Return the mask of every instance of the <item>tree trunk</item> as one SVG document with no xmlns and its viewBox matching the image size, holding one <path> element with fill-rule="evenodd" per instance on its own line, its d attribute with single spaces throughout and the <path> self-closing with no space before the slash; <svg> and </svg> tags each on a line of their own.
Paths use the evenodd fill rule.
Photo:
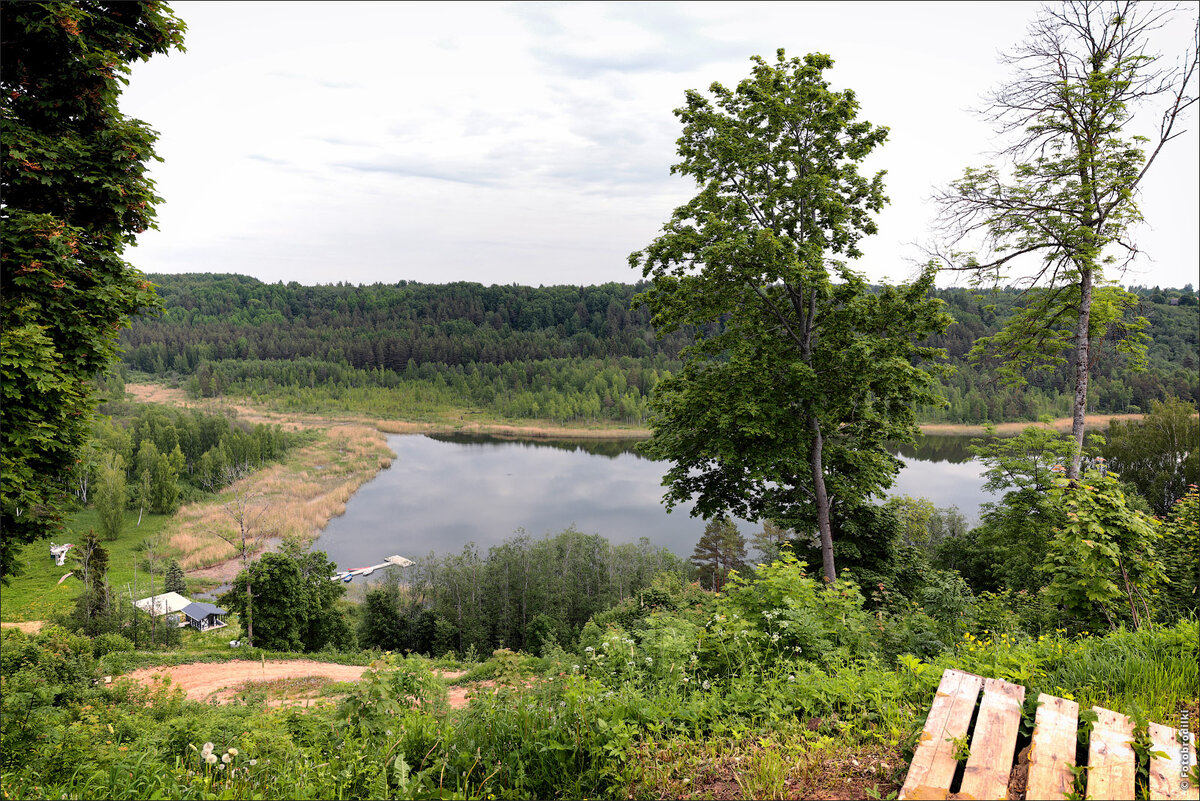
<svg viewBox="0 0 1200 801">
<path fill-rule="evenodd" d="M 253 599 L 252 588 L 252 584 L 247 573 L 246 595 L 247 603 L 246 608 L 247 612 L 246 619 L 246 635 L 248 647 L 253 647 L 253 635 L 252 612 Z"/>
<path fill-rule="evenodd" d="M 817 519 L 820 536 L 824 579 L 827 584 L 831 584 L 836 578 L 828 498 L 823 473 L 823 440 L 819 423 L 815 416 L 809 416 L 809 426 L 813 434 L 810 464 L 812 471 L 815 500 L 817 508 Z"/>
<path fill-rule="evenodd" d="M 1077 320 L 1075 366 L 1075 391 L 1072 430 L 1075 447 L 1067 473 L 1067 479 L 1073 482 L 1079 479 L 1081 466 L 1089 373 L 1090 347 L 1089 326 L 1093 287 L 1093 271 L 1089 265 L 1081 271 L 1080 290 L 1081 294 Z"/>
</svg>

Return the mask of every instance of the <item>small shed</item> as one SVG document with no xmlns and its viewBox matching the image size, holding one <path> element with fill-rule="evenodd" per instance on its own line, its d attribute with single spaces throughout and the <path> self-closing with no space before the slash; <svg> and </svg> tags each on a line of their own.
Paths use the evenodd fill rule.
<svg viewBox="0 0 1200 801">
<path fill-rule="evenodd" d="M 228 614 L 227 610 L 205 602 L 192 602 L 181 610 L 189 625 L 201 632 L 226 626 L 223 616 Z"/>
<path fill-rule="evenodd" d="M 166 592 L 149 597 L 133 602 L 136 607 L 156 616 L 178 613 L 190 604 L 191 600 L 175 592 Z"/>
</svg>

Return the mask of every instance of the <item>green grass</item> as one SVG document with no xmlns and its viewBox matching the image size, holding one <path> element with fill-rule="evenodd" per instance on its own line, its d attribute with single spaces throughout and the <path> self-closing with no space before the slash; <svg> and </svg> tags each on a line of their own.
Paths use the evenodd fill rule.
<svg viewBox="0 0 1200 801">
<path fill-rule="evenodd" d="M 38 540 L 24 547 L 18 557 L 20 574 L 12 578 L 9 584 L 0 588 L 0 620 L 7 622 L 45 620 L 55 613 L 67 611 L 73 606 L 80 584 L 74 577 L 58 583 L 62 576 L 72 570 L 73 561 L 70 553 L 65 566 L 57 566 L 48 551 L 51 539 L 58 544 L 69 542 L 80 546 L 88 529 L 101 530 L 98 515 L 92 510 L 83 510 L 66 520 L 66 531 L 60 536 Z M 113 591 L 127 594 L 135 578 L 135 566 L 143 556 L 134 550 L 142 542 L 162 532 L 172 518 L 168 515 L 145 514 L 139 527 L 136 512 L 127 512 L 125 526 L 119 538 L 114 541 L 101 540 L 101 544 L 109 552 L 109 581 Z M 138 568 L 136 578 L 135 598 L 145 597 L 149 592 L 149 576 Z M 156 586 L 161 587 L 161 576 L 156 576 Z"/>
</svg>

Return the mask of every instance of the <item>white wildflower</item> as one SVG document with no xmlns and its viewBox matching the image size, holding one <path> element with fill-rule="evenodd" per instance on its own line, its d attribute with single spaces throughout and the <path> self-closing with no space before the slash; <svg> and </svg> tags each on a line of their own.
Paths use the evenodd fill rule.
<svg viewBox="0 0 1200 801">
<path fill-rule="evenodd" d="M 239 752 L 237 748 L 229 748 L 228 750 L 228 754 L 233 757 L 234 757 L 238 756 Z"/>
<path fill-rule="evenodd" d="M 210 765 L 215 764 L 218 760 L 215 754 L 209 753 L 205 755 L 205 761 Z"/>
</svg>

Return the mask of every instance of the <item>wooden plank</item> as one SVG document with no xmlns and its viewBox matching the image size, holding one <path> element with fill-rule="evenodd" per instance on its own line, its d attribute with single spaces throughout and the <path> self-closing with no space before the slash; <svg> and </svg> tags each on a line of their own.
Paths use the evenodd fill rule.
<svg viewBox="0 0 1200 801">
<path fill-rule="evenodd" d="M 1060 801 L 1073 789 L 1073 775 L 1070 769 L 1074 766 L 1077 745 L 1078 707 L 1077 702 L 1041 693 L 1028 758 L 1029 766 L 1027 781 L 1026 798 Z"/>
<path fill-rule="evenodd" d="M 977 676 L 948 668 L 943 674 L 923 730 L 899 799 L 946 799 L 957 766 L 954 744 L 947 739 L 966 736 L 983 680 Z"/>
<path fill-rule="evenodd" d="M 1007 799 L 1008 787 L 1021 720 L 1025 688 L 1002 680 L 988 678 L 983 681 L 983 694 L 970 746 L 970 755 L 967 761 L 962 782 L 957 797 L 976 799 Z"/>
<path fill-rule="evenodd" d="M 1133 722 L 1126 716 L 1098 707 L 1092 707 L 1099 717 L 1091 733 L 1088 760 L 1087 799 L 1134 799 L 1136 764 L 1131 743 L 1133 739 Z"/>
<path fill-rule="evenodd" d="M 1149 723 L 1149 733 L 1152 744 L 1151 750 L 1155 752 L 1164 752 L 1167 756 L 1152 758 L 1150 763 L 1149 784 L 1149 799 L 1200 799 L 1200 788 L 1191 785 L 1187 773 L 1196 763 L 1196 751 L 1191 742 L 1190 732 L 1185 744 L 1181 745 L 1175 729 L 1156 723 Z"/>
</svg>

